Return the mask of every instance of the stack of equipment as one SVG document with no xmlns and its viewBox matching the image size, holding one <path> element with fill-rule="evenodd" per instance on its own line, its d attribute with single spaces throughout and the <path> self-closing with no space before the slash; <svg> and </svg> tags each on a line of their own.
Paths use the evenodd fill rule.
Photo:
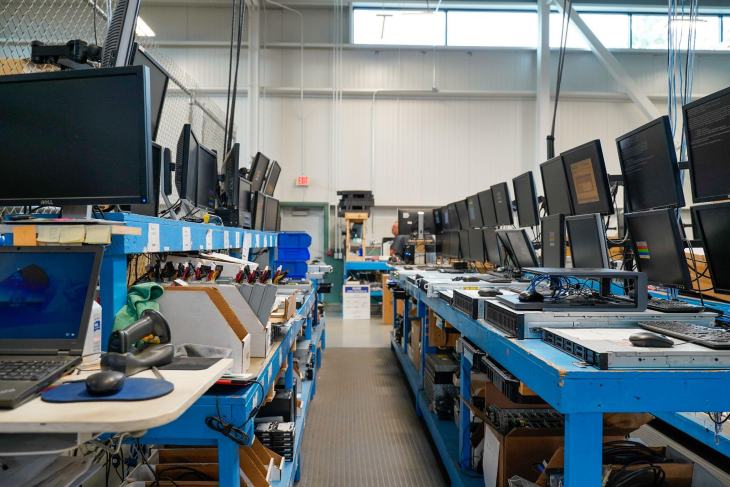
<svg viewBox="0 0 730 487">
<path fill-rule="evenodd" d="M 434 411 L 440 419 L 447 419 L 451 417 L 453 413 L 453 402 L 458 392 L 453 382 L 453 376 L 459 366 L 450 354 L 426 354 L 424 385 L 424 392 L 429 405 Z"/>
<path fill-rule="evenodd" d="M 295 422 L 282 422 L 275 421 L 271 422 L 262 422 L 257 424 L 255 430 L 255 434 L 264 446 L 282 456 L 288 461 L 293 461 L 295 437 Z"/>
<path fill-rule="evenodd" d="M 372 192 L 368 190 L 356 190 L 352 191 L 338 191 L 337 194 L 340 198 L 338 205 L 338 217 L 344 217 L 346 212 L 365 212 L 369 215 L 370 209 L 374 204 L 374 196 Z"/>
</svg>

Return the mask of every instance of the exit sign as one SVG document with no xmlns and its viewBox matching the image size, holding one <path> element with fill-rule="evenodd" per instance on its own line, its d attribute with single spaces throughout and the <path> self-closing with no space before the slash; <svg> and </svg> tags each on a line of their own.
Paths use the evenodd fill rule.
<svg viewBox="0 0 730 487">
<path fill-rule="evenodd" d="M 296 186 L 302 186 L 304 187 L 309 186 L 310 183 L 309 176 L 308 176 L 301 175 L 296 178 L 296 183 L 295 181 Z"/>
</svg>

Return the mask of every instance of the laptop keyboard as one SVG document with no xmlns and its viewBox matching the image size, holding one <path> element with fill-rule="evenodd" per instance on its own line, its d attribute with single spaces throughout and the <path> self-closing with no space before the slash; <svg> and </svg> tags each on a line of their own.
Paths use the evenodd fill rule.
<svg viewBox="0 0 730 487">
<path fill-rule="evenodd" d="M 0 380 L 9 380 L 30 381 L 41 380 L 47 377 L 68 363 L 68 361 L 58 360 L 49 361 L 47 360 L 14 360 L 10 361 L 0 361 Z"/>
</svg>

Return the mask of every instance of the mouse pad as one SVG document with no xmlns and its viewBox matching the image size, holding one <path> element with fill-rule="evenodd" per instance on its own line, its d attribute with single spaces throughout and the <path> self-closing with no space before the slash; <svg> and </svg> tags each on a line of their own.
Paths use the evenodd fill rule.
<svg viewBox="0 0 730 487">
<path fill-rule="evenodd" d="M 131 377 L 126 379 L 121 390 L 114 394 L 106 396 L 92 396 L 86 390 L 85 381 L 79 381 L 67 382 L 43 392 L 41 396 L 42 400 L 46 402 L 58 403 L 104 401 L 137 401 L 153 399 L 166 395 L 174 390 L 174 385 L 170 382 L 154 378 L 137 378 Z"/>
</svg>

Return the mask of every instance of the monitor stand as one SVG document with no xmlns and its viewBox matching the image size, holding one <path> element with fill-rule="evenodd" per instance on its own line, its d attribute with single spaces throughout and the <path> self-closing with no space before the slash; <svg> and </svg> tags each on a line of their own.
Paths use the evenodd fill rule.
<svg viewBox="0 0 730 487">
<path fill-rule="evenodd" d="M 61 212 L 62 218 L 67 219 L 92 220 L 92 206 L 88 205 L 65 205 L 61 207 Z"/>
<path fill-rule="evenodd" d="M 166 210 L 172 208 L 172 205 L 167 194 L 163 191 L 162 191 L 160 195 L 162 198 L 166 206 Z M 175 211 L 169 211 L 168 214 L 170 219 L 177 220 L 179 220 L 179 217 Z M 158 211 L 158 217 L 159 215 L 159 209 Z"/>
</svg>

